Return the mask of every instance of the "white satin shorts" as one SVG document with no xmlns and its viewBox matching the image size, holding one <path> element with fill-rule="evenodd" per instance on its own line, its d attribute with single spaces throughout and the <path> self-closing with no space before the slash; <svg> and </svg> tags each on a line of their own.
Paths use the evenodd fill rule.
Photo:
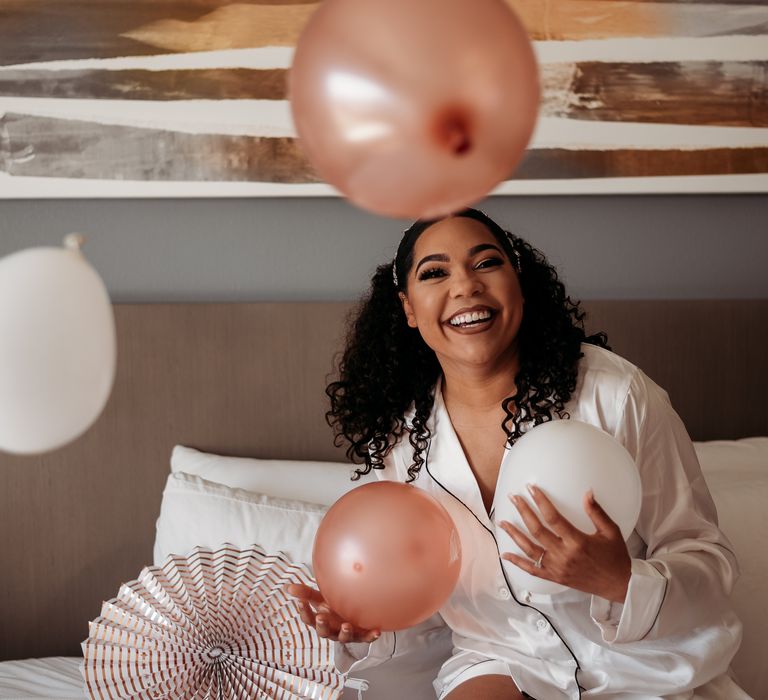
<svg viewBox="0 0 768 700">
<path fill-rule="evenodd" d="M 512 678 L 508 664 L 500 659 L 490 658 L 473 651 L 459 651 L 450 657 L 443 665 L 436 679 L 433 683 L 438 699 L 442 700 L 452 691 L 469 679 L 485 675 L 503 675 Z"/>
</svg>

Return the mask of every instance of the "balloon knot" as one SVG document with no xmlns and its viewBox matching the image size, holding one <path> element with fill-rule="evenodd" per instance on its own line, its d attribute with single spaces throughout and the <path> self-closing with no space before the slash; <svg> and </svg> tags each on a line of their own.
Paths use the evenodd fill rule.
<svg viewBox="0 0 768 700">
<path fill-rule="evenodd" d="M 433 132 L 435 139 L 440 147 L 450 151 L 453 155 L 460 156 L 466 155 L 474 147 L 470 134 L 471 128 L 470 119 L 466 109 L 459 107 L 448 107 L 443 109 L 438 113 L 434 122 Z"/>
<path fill-rule="evenodd" d="M 63 241 L 63 244 L 66 249 L 76 251 L 80 251 L 85 242 L 85 238 L 82 234 L 76 233 L 71 233 L 66 235 Z"/>
</svg>

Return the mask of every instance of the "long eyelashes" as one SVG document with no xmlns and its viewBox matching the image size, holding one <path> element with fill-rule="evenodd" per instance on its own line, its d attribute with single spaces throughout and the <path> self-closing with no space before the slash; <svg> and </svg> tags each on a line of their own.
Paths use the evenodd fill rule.
<svg viewBox="0 0 768 700">
<path fill-rule="evenodd" d="M 446 272 L 444 268 L 440 267 L 432 267 L 424 270 L 419 274 L 418 279 L 419 281 L 446 276 Z M 499 266 L 503 264 L 503 261 L 497 257 L 491 257 L 483 260 L 476 265 L 475 269 L 486 269 Z"/>
<path fill-rule="evenodd" d="M 421 281 L 433 278 L 438 277 L 444 276 L 445 272 L 442 268 L 434 267 L 436 268 L 429 268 L 421 272 L 418 277 L 418 280 Z"/>
<path fill-rule="evenodd" d="M 479 269 L 484 269 L 490 267 L 495 267 L 503 264 L 503 261 L 499 257 L 489 258 L 485 259 L 479 263 L 476 267 Z"/>
</svg>

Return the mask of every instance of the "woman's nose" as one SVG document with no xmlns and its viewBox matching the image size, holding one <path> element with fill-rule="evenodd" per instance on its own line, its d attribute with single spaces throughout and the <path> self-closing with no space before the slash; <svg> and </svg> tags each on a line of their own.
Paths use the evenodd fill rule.
<svg viewBox="0 0 768 700">
<path fill-rule="evenodd" d="M 483 283 L 479 276 L 473 271 L 463 271 L 452 274 L 451 294 L 453 298 L 464 296 L 472 296 L 481 292 L 483 288 Z"/>
</svg>

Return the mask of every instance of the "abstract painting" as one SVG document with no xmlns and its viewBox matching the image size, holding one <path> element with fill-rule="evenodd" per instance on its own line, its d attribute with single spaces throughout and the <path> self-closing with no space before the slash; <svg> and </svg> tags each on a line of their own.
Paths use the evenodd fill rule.
<svg viewBox="0 0 768 700">
<path fill-rule="evenodd" d="M 287 100 L 287 77 L 296 40 L 319 3 L 285 0 L 0 0 L 0 198 L 334 195 L 336 191 L 320 181 L 297 143 Z M 507 0 L 523 19 L 535 44 L 544 89 L 539 120 L 524 162 L 494 191 L 499 194 L 647 192 L 768 192 L 768 5 L 727 0 Z"/>
</svg>

